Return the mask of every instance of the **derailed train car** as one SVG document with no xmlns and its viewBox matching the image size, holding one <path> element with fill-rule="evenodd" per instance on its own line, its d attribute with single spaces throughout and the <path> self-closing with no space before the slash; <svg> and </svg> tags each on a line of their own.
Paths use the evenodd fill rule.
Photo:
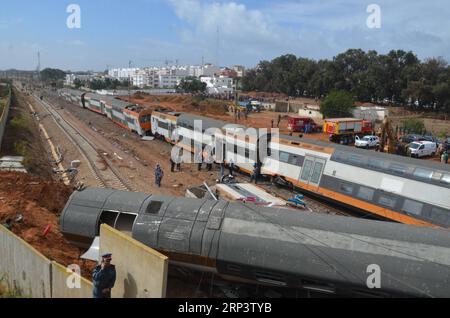
<svg viewBox="0 0 450 318">
<path fill-rule="evenodd" d="M 211 271 L 226 278 L 259 284 L 290 288 L 300 288 L 329 293 L 364 296 L 450 297 L 450 238 L 448 231 L 336 216 L 305 213 L 284 209 L 275 209 L 237 203 L 180 198 L 139 193 L 131 193 L 114 190 L 89 188 L 72 195 L 61 216 L 60 223 L 62 233 L 74 244 L 86 248 L 99 233 L 100 224 L 106 223 L 147 245 L 167 255 L 172 263 L 205 271 Z M 373 267 L 380 269 L 380 288 L 370 289 L 367 284 Z"/>
<path fill-rule="evenodd" d="M 390 220 L 406 224 L 431 227 L 450 228 L 450 166 L 424 160 L 420 160 L 382 153 L 370 152 L 364 150 L 302 138 L 283 135 L 249 136 L 245 130 L 247 127 L 228 123 L 185 113 L 157 112 L 139 112 L 140 128 L 131 124 L 135 120 L 127 117 L 125 109 L 130 106 L 124 102 L 110 97 L 102 97 L 106 116 L 121 126 L 141 134 L 152 133 L 156 136 L 162 136 L 169 143 L 179 143 L 186 151 L 194 152 L 195 143 L 203 148 L 208 144 L 219 146 L 214 154 L 215 158 L 224 159 L 225 163 L 233 162 L 236 168 L 249 174 L 253 173 L 255 161 L 261 168 L 261 173 L 275 180 L 280 180 L 325 200 L 386 220 Z M 83 93 L 75 90 L 63 90 L 67 99 L 76 103 L 83 98 Z M 194 134 L 195 121 L 202 121 L 202 132 Z M 217 128 L 217 133 L 206 131 L 212 128 Z"/>
<path fill-rule="evenodd" d="M 145 136 L 151 133 L 151 118 L 152 110 L 145 107 L 140 106 L 117 99 L 112 96 L 103 95 L 85 92 L 69 89 L 63 89 L 59 91 L 59 95 L 68 101 L 107 117 L 116 124 L 124 128 L 141 136 Z"/>
</svg>

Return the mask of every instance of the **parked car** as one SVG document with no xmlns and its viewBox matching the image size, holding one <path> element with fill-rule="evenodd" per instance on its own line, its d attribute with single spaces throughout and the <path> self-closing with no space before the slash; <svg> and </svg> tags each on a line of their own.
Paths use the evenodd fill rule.
<svg viewBox="0 0 450 318">
<path fill-rule="evenodd" d="M 375 147 L 379 145 L 380 143 L 379 137 L 368 135 L 370 136 L 365 136 L 362 138 L 361 138 L 358 136 L 355 137 L 355 146 L 359 148 L 366 148 L 366 149 Z"/>
<path fill-rule="evenodd" d="M 436 154 L 437 150 L 436 144 L 435 142 L 425 141 L 421 141 L 417 142 L 412 142 L 409 146 L 409 152 L 411 157 L 415 157 L 418 158 L 426 156 L 433 156 Z"/>
<path fill-rule="evenodd" d="M 423 136 L 416 134 L 409 134 L 405 136 L 404 136 L 401 138 L 401 142 L 408 144 L 414 142 L 423 141 L 425 140 Z"/>
<path fill-rule="evenodd" d="M 422 136 L 423 141 L 428 141 L 436 143 L 436 144 L 438 147 L 440 143 L 439 139 L 432 135 L 424 135 L 426 136 Z"/>
</svg>

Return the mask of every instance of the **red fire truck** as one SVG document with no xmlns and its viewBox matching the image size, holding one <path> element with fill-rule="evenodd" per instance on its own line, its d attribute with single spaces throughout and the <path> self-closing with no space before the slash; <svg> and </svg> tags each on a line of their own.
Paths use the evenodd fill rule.
<svg viewBox="0 0 450 318">
<path fill-rule="evenodd" d="M 320 128 L 314 121 L 314 120 L 308 117 L 294 116 L 289 116 L 288 119 L 288 129 L 292 132 L 301 132 L 308 133 L 315 132 Z"/>
</svg>

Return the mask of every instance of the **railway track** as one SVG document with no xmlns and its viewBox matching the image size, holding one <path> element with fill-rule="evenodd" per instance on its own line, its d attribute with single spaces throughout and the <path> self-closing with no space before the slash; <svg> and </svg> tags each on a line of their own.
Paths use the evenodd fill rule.
<svg viewBox="0 0 450 318">
<path fill-rule="evenodd" d="M 58 125 L 84 157 L 93 175 L 98 182 L 100 187 L 105 188 L 110 188 L 127 191 L 134 191 L 133 187 L 127 182 L 113 166 L 109 159 L 86 137 L 79 132 L 72 124 L 65 119 L 48 103 L 34 96 L 37 102 L 41 104 L 44 108 L 52 117 Z"/>
</svg>

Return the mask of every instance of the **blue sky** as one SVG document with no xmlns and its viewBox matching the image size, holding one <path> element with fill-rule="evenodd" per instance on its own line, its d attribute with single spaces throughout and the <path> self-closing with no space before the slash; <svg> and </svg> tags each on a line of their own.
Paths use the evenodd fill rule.
<svg viewBox="0 0 450 318">
<path fill-rule="evenodd" d="M 381 53 L 385 53 L 392 49 L 413 50 L 421 58 L 441 56 L 450 61 L 450 3 L 446 0 L 238 0 L 231 1 L 210 0 L 38 0 L 3 1 L 0 16 L 0 68 L 34 69 L 37 64 L 37 50 L 41 51 L 42 67 L 56 67 L 68 70 L 104 70 L 107 66 L 127 66 L 130 59 L 135 66 L 162 65 L 165 59 L 174 60 L 178 59 L 181 64 L 200 64 L 203 56 L 206 62 L 218 62 L 223 66 L 238 64 L 253 66 L 263 59 L 269 59 L 288 53 L 311 58 L 330 58 L 350 48 L 374 49 Z M 65 23 L 69 14 L 65 9 L 72 3 L 81 6 L 81 29 L 68 29 Z M 374 3 L 381 7 L 381 29 L 369 29 L 365 22 L 370 14 L 366 12 L 367 6 Z"/>
</svg>

